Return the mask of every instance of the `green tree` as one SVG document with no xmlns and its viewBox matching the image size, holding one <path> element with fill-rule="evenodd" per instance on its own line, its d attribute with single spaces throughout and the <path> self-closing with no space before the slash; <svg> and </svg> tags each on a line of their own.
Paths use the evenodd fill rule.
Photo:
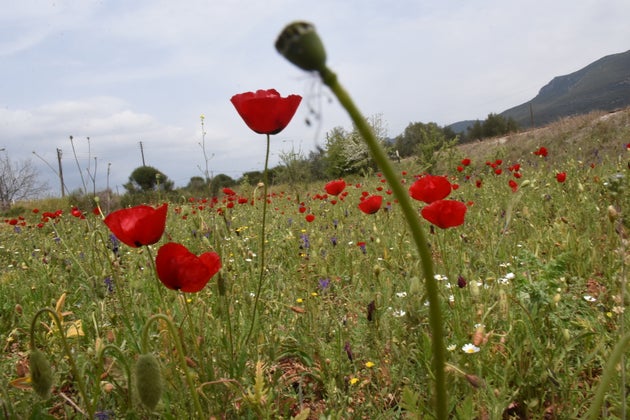
<svg viewBox="0 0 630 420">
<path fill-rule="evenodd" d="M 518 131 L 518 125 L 512 117 L 506 118 L 498 114 L 490 113 L 484 121 L 482 122 L 478 120 L 468 129 L 466 136 L 467 140 L 472 140 L 500 136 L 513 132 Z"/>
<path fill-rule="evenodd" d="M 394 142 L 394 147 L 400 157 L 416 156 L 423 165 L 427 171 L 432 170 L 437 161 L 437 152 L 446 147 L 450 147 L 451 141 L 457 137 L 451 129 L 441 127 L 435 122 L 424 123 L 420 122 L 415 122 L 408 125 L 402 134 L 397 137 Z"/>
<path fill-rule="evenodd" d="M 208 185 L 204 178 L 200 176 L 194 176 L 190 178 L 188 183 L 184 189 L 190 193 L 195 194 L 203 193 L 207 191 L 207 187 Z"/>
<path fill-rule="evenodd" d="M 325 158 L 327 175 L 332 178 L 340 177 L 346 174 L 363 172 L 375 168 L 375 165 L 371 158 L 367 145 L 361 137 L 355 126 L 350 133 L 341 127 L 336 127 L 331 131 L 326 133 Z M 368 123 L 379 141 L 384 145 L 386 138 L 386 128 L 380 115 L 376 115 L 368 118 Z"/>
<path fill-rule="evenodd" d="M 149 192 L 158 190 L 165 191 L 172 191 L 174 185 L 173 181 L 169 180 L 167 176 L 154 167 L 148 166 L 142 166 L 135 169 L 131 174 L 127 183 L 122 186 L 130 193 Z"/>
<path fill-rule="evenodd" d="M 219 174 L 214 176 L 211 182 L 211 186 L 210 191 L 212 196 L 218 195 L 219 191 L 227 187 L 232 187 L 238 184 L 237 182 L 229 176 L 225 174 Z"/>
</svg>

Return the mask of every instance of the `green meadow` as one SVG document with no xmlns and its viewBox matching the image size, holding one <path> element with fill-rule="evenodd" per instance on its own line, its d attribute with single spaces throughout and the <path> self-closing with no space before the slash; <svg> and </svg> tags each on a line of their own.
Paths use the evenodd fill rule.
<svg viewBox="0 0 630 420">
<path fill-rule="evenodd" d="M 299 199 L 289 186 L 271 185 L 265 198 L 261 189 L 243 185 L 234 189 L 241 202 L 227 195 L 169 200 L 165 233 L 159 243 L 134 249 L 116 241 L 101 218 L 88 207 L 72 211 L 74 203 L 53 199 L 18 204 L 20 211 L 4 217 L 0 232 L 0 415 L 4 418 L 211 418 L 290 418 L 307 419 L 368 418 L 432 418 L 433 376 L 427 294 L 419 257 L 399 208 L 384 178 L 378 172 L 346 179 L 345 196 L 328 196 L 319 182 L 300 190 Z M 622 419 L 628 403 L 628 358 L 607 366 L 615 346 L 628 330 L 627 289 L 628 239 L 630 110 L 609 114 L 596 114 L 568 119 L 538 130 L 451 148 L 441 155 L 436 175 L 445 175 L 456 187 L 448 198 L 468 205 L 464 224 L 443 230 L 422 219 L 435 268 L 443 320 L 449 417 L 460 419 L 494 419 L 581 418 L 589 409 L 606 374 L 607 382 L 599 416 Z M 154 260 L 159 247 L 167 242 L 179 242 L 196 254 L 214 250 L 221 256 L 222 268 L 199 293 L 186 293 L 165 288 L 156 275 Z M 410 160 L 392 163 L 407 189 L 421 173 L 421 162 Z M 357 206 L 364 193 L 383 195 L 383 205 L 376 214 L 364 214 Z M 264 263 L 261 268 L 261 222 L 264 199 L 267 203 Z M 157 364 L 138 368 L 140 356 L 148 353 Z M 549 151 L 546 157 L 533 154 L 543 146 Z M 465 157 L 471 165 L 457 168 Z M 37 348 L 39 360 L 28 356 Z M 49 383 L 41 390 L 42 374 Z M 159 196 L 150 205 L 164 203 Z"/>
</svg>

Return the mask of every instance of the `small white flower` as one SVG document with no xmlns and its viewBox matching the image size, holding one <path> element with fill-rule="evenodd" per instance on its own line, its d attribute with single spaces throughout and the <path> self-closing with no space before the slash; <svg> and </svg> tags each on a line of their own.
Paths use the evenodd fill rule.
<svg viewBox="0 0 630 420">
<path fill-rule="evenodd" d="M 397 292 L 396 295 L 397 297 L 402 298 L 406 297 L 407 296 L 407 292 L 403 292 L 405 291 L 401 292 Z"/>
<path fill-rule="evenodd" d="M 481 327 L 485 327 L 485 324 L 477 323 L 475 325 L 474 323 L 474 328 L 476 329 Z"/>
<path fill-rule="evenodd" d="M 497 281 L 497 283 L 504 285 L 508 285 L 510 280 L 505 277 L 500 277 Z"/>
<path fill-rule="evenodd" d="M 449 295 L 448 300 L 448 301 L 452 303 L 456 300 L 455 299 L 454 295 Z"/>
<path fill-rule="evenodd" d="M 511 265 L 508 261 L 507 263 L 503 263 L 499 264 L 500 267 L 505 268 L 510 266 Z"/>
<path fill-rule="evenodd" d="M 595 302 L 597 299 L 594 297 L 590 295 L 584 295 L 583 297 L 585 301 L 590 302 Z"/>
<path fill-rule="evenodd" d="M 515 274 L 512 272 L 507 273 L 504 277 L 508 280 L 511 280 L 515 278 Z"/>
<path fill-rule="evenodd" d="M 453 351 L 456 349 L 456 345 L 454 344 L 450 344 L 452 345 L 447 346 L 447 350 L 452 352 Z"/>
<path fill-rule="evenodd" d="M 246 258 L 245 261 L 248 262 L 252 262 L 252 259 L 250 258 Z"/>
<path fill-rule="evenodd" d="M 423 303 L 425 304 L 423 305 L 428 307 L 430 304 L 431 303 L 427 300 Z"/>
<path fill-rule="evenodd" d="M 480 351 L 480 348 L 471 343 L 467 343 L 462 347 L 462 351 L 466 353 L 471 354 L 476 353 Z"/>
<path fill-rule="evenodd" d="M 402 317 L 406 315 L 406 312 L 403 310 L 394 310 L 392 314 L 393 316 L 399 318 L 397 317 Z"/>
</svg>

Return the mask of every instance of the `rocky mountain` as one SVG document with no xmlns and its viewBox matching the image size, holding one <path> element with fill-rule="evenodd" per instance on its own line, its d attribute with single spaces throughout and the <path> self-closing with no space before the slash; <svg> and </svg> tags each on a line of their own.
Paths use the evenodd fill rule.
<svg viewBox="0 0 630 420">
<path fill-rule="evenodd" d="M 527 102 L 504 111 L 499 114 L 507 118 L 512 117 L 521 127 L 526 128 L 545 125 L 564 117 L 583 114 L 598 110 L 610 111 L 630 106 L 630 50 L 625 52 L 606 56 L 571 74 L 555 77 L 546 85 L 541 88 L 537 96 Z M 467 126 L 471 125 L 475 121 L 462 121 L 449 126 L 456 132 L 464 131 Z"/>
</svg>

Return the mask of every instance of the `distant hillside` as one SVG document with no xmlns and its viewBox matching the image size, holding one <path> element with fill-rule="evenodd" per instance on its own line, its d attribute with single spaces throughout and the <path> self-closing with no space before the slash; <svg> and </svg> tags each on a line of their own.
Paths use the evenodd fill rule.
<svg viewBox="0 0 630 420">
<path fill-rule="evenodd" d="M 582 162 L 587 166 L 591 164 L 599 165 L 604 161 L 621 161 L 629 159 L 626 147 L 630 134 L 630 107 L 614 112 L 597 111 L 577 116 L 564 118 L 557 122 L 541 127 L 517 133 L 458 145 L 457 150 L 460 156 L 465 156 L 482 166 L 485 161 L 499 158 L 511 163 L 518 162 L 524 165 L 536 165 L 542 160 L 531 152 L 544 145 L 549 150 L 549 156 L 543 160 L 548 166 L 560 165 L 568 159 Z"/>
<path fill-rule="evenodd" d="M 541 88 L 537 96 L 529 101 L 499 113 L 505 117 L 512 117 L 522 128 L 545 125 L 564 117 L 584 114 L 594 111 L 610 111 L 630 106 L 630 50 L 625 52 L 606 56 L 573 73 L 553 78 L 548 84 Z M 449 126 L 456 132 L 462 132 L 475 121 L 462 121 Z"/>
</svg>

